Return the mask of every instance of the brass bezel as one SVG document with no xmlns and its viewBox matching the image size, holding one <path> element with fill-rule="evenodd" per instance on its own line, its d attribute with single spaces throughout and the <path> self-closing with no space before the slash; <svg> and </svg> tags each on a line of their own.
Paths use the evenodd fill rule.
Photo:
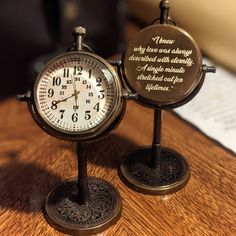
<svg viewBox="0 0 236 236">
<path fill-rule="evenodd" d="M 109 131 L 117 124 L 113 124 L 113 122 L 119 122 L 116 118 L 122 115 L 120 115 L 125 106 L 124 102 L 122 98 L 122 90 L 121 83 L 117 74 L 115 70 L 109 63 L 99 56 L 89 52 L 83 51 L 71 51 L 73 52 L 68 52 L 61 54 L 49 61 L 38 75 L 34 84 L 33 93 L 31 93 L 31 97 L 29 101 L 29 107 L 32 115 L 35 120 L 40 127 L 48 133 L 58 138 L 72 140 L 89 140 L 101 135 Z M 85 55 L 99 61 L 110 71 L 114 80 L 116 93 L 115 94 L 115 101 L 114 106 L 112 110 L 108 116 L 100 123 L 97 126 L 85 131 L 74 132 L 70 132 L 64 131 L 51 125 L 50 122 L 47 122 L 40 113 L 37 98 L 36 92 L 37 86 L 42 76 L 42 75 L 49 66 L 56 61 L 64 57 L 73 56 L 77 55 L 81 56 Z"/>
</svg>

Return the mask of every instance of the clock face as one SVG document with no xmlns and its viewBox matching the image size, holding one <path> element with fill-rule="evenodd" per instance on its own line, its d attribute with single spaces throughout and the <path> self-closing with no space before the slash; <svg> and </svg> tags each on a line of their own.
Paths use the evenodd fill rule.
<svg viewBox="0 0 236 236">
<path fill-rule="evenodd" d="M 102 129 L 114 114 L 119 98 L 120 92 L 116 74 L 106 61 L 92 54 L 83 52 L 74 52 L 64 54 L 56 58 L 47 64 L 39 75 L 35 83 L 34 96 L 37 111 L 43 121 L 53 129 L 66 134 L 75 134 L 92 133 Z"/>
</svg>

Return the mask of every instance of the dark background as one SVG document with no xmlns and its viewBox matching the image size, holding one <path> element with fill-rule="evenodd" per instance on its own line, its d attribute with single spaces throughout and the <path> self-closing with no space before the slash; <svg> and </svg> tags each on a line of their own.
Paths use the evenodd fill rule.
<svg viewBox="0 0 236 236">
<path fill-rule="evenodd" d="M 124 25 L 126 18 L 126 0 L 19 0 L 6 0 L 1 2 L 0 15 L 0 28 L 1 32 L 0 41 L 0 63 L 1 77 L 0 100 L 23 92 L 32 86 L 34 80 L 38 70 L 42 65 L 52 57 L 62 52 L 65 52 L 67 48 L 71 47 L 73 39 L 71 35 L 73 29 L 77 24 L 87 28 L 87 43 L 96 53 L 105 58 L 121 51 L 123 46 L 124 36 Z"/>
</svg>

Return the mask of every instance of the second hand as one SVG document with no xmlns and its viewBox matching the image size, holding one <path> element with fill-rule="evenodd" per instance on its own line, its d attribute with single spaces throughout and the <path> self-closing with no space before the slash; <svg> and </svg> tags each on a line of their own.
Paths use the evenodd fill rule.
<svg viewBox="0 0 236 236">
<path fill-rule="evenodd" d="M 72 76 L 71 77 L 73 85 L 73 87 L 75 95 L 75 101 L 76 109 L 78 109 L 78 96 L 76 86 L 75 78 Z"/>
</svg>

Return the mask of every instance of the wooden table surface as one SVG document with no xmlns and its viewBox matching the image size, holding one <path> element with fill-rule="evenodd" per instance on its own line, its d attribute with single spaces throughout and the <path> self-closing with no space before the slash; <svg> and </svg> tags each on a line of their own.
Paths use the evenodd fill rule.
<svg viewBox="0 0 236 236">
<path fill-rule="evenodd" d="M 90 148 L 88 171 L 89 175 L 103 178 L 111 182 L 119 191 L 123 199 L 123 210 L 121 218 L 118 223 L 100 235 L 156 235 L 161 236 L 184 235 L 236 235 L 236 157 L 218 146 L 212 141 L 171 113 L 165 111 L 163 120 L 162 135 L 162 144 L 184 154 L 191 167 L 191 177 L 187 186 L 177 193 L 166 196 L 149 196 L 135 192 L 123 184 L 117 174 L 117 166 L 132 149 L 151 144 L 153 111 L 142 107 L 133 102 L 128 102 L 126 114 L 121 124 L 113 134 L 104 140 L 92 143 Z M 0 235 L 8 235 L 12 236 L 19 235 L 25 236 L 38 235 L 63 235 L 49 226 L 43 216 L 42 209 L 46 195 L 51 189 L 62 181 L 77 176 L 75 148 L 75 143 L 58 140 L 44 133 L 35 123 L 32 119 L 25 103 L 20 103 L 12 98 L 0 102 L 0 211 Z"/>
</svg>

